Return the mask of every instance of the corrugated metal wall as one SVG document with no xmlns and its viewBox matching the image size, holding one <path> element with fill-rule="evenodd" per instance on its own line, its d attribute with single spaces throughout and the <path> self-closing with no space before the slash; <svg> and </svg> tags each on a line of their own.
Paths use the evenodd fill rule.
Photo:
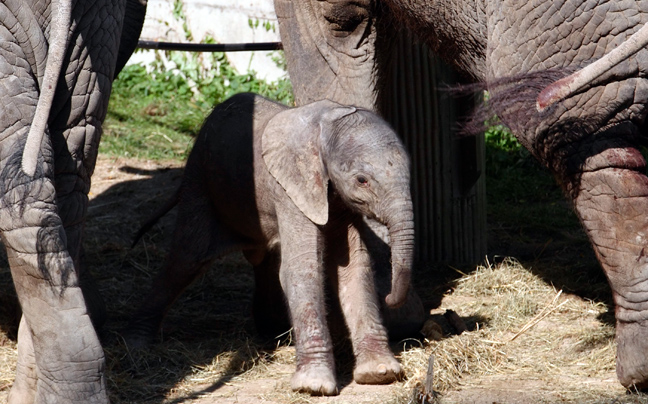
<svg viewBox="0 0 648 404">
<path fill-rule="evenodd" d="M 382 113 L 402 137 L 410 153 L 413 165 L 412 179 L 417 238 L 417 262 L 422 263 L 442 262 L 463 263 L 477 263 L 484 259 L 486 252 L 486 203 L 484 173 L 484 146 L 483 137 L 458 137 L 457 128 L 460 117 L 468 113 L 474 104 L 474 99 L 458 99 L 443 91 L 445 85 L 456 83 L 457 79 L 453 71 L 430 52 L 426 46 L 419 43 L 406 33 L 401 33 L 396 42 L 388 85 L 382 97 Z"/>
</svg>

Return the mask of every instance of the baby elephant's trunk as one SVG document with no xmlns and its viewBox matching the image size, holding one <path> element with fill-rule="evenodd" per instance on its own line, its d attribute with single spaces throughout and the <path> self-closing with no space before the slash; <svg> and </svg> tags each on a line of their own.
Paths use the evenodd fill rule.
<svg viewBox="0 0 648 404">
<path fill-rule="evenodd" d="M 411 270 L 413 261 L 414 249 L 414 233 L 413 210 L 411 200 L 405 200 L 392 205 L 387 216 L 386 224 L 389 230 L 391 248 L 392 270 L 392 280 L 391 293 L 386 297 L 385 301 L 390 308 L 396 308 L 402 305 L 406 300 L 411 277 Z"/>
</svg>

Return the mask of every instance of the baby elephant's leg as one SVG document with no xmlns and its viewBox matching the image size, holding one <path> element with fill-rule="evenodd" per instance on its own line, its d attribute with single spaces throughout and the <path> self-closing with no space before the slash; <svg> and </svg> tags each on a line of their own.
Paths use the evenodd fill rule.
<svg viewBox="0 0 648 404">
<path fill-rule="evenodd" d="M 254 265 L 255 287 L 253 301 L 253 313 L 255 325 L 258 333 L 265 338 L 275 338 L 289 331 L 291 327 L 289 315 L 285 297 L 279 279 L 279 268 L 281 261 L 279 251 L 272 251 L 256 253 L 246 253 L 246 258 Z"/>
<path fill-rule="evenodd" d="M 316 226 L 306 218 L 294 215 L 288 218 L 279 215 L 281 238 L 281 254 L 280 281 L 286 296 L 293 326 L 297 361 L 296 370 L 291 380 L 291 388 L 295 391 L 300 391 L 313 394 L 334 395 L 338 393 L 335 375 L 335 366 L 332 343 L 326 320 L 326 311 L 324 295 L 324 272 L 321 262 L 321 255 L 318 243 L 320 233 Z"/>
<path fill-rule="evenodd" d="M 349 330 L 356 362 L 354 372 L 354 380 L 361 384 L 386 384 L 397 380 L 401 375 L 402 371 L 399 363 L 395 358 L 389 346 L 387 331 L 382 322 L 369 257 L 365 248 L 355 227 L 350 226 L 348 233 L 349 258 L 346 264 L 338 265 L 338 294 L 343 314 Z"/>
<path fill-rule="evenodd" d="M 214 246 L 222 243 L 222 232 L 215 214 L 207 197 L 201 194 L 189 191 L 178 207 L 178 215 L 169 253 L 165 261 L 164 266 L 153 282 L 150 292 L 129 322 L 124 336 L 127 343 L 131 348 L 141 348 L 148 345 L 155 340 L 157 332 L 166 313 L 172 304 L 191 283 L 206 272 L 215 259 L 218 252 Z"/>
</svg>

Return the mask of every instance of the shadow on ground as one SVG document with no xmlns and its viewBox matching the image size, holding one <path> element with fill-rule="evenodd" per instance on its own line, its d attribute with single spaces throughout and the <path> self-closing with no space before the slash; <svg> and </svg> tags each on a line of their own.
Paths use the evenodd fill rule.
<svg viewBox="0 0 648 404">
<path fill-rule="evenodd" d="M 121 161 L 101 160 L 94 179 L 87 225 L 86 260 L 97 280 L 107 306 L 109 318 L 101 334 L 107 357 L 108 374 L 113 402 L 159 402 L 171 399 L 173 403 L 188 402 L 202 394 L 216 391 L 237 376 L 262 362 L 273 363 L 276 348 L 288 345 L 289 335 L 282 340 L 264 340 L 257 336 L 251 315 L 253 284 L 252 270 L 240 254 L 233 254 L 217 261 L 211 270 L 188 289 L 168 313 L 157 343 L 149 348 L 135 352 L 129 351 L 120 334 L 143 296 L 147 293 L 153 278 L 162 264 L 175 218 L 173 210 L 148 232 L 134 248 L 130 247 L 133 234 L 175 191 L 181 180 L 182 170 L 176 166 L 160 167 L 136 167 Z M 353 356 L 349 342 L 337 333 L 336 353 L 339 387 L 343 388 L 352 382 Z M 205 388 L 183 394 L 171 391 L 197 369 L 213 369 L 218 375 Z M 398 353 L 412 344 L 420 344 L 415 334 L 411 340 L 397 342 L 393 348 Z M 434 304 L 426 302 L 427 310 L 440 303 L 444 288 L 435 287 Z M 465 318 L 470 330 L 478 323 L 487 324 L 487 319 Z M 440 320 L 446 337 L 457 333 L 456 329 Z M 418 286 L 425 288 L 427 283 L 440 283 L 427 276 Z"/>
<path fill-rule="evenodd" d="M 106 351 L 109 387 L 113 402 L 157 403 L 163 401 L 177 403 L 189 402 L 200 395 L 218 390 L 236 376 L 263 362 L 272 364 L 277 347 L 286 346 L 287 341 L 264 341 L 257 337 L 251 316 L 253 277 L 250 266 L 237 254 L 219 260 L 207 274 L 188 289 L 170 311 L 160 333 L 159 343 L 141 352 L 130 352 L 118 334 L 147 291 L 164 258 L 175 216 L 173 210 L 147 233 L 135 247 L 131 248 L 132 237 L 142 223 L 173 194 L 180 182 L 182 170 L 177 163 L 165 164 L 104 158 L 100 158 L 93 181 L 85 239 L 86 262 L 97 280 L 107 306 L 109 318 L 100 334 Z M 587 299 L 604 302 L 611 308 L 611 297 L 605 278 L 579 225 L 550 177 L 542 198 L 505 198 L 496 205 L 491 202 L 499 196 L 489 194 L 489 260 L 492 264 L 502 257 L 516 256 L 523 265 L 555 287 Z M 443 296 L 453 289 L 457 279 L 476 267 L 467 265 L 456 269 L 447 265 L 420 267 L 415 274 L 415 284 L 427 311 L 441 306 Z M 197 369 L 212 369 L 218 376 L 201 390 L 190 392 L 174 392 L 175 387 Z M 12 296 L 3 292 L 0 302 L 0 330 L 14 337 L 17 321 Z M 341 387 L 351 382 L 353 361 L 349 343 L 338 343 L 338 370 Z M 551 215 L 560 215 L 568 225 L 562 228 L 547 223 L 543 218 L 547 204 L 552 208 Z M 0 271 L 0 286 L 3 291 L 12 289 L 6 263 Z M 463 319 L 469 329 L 488 324 L 488 319 L 467 317 Z M 516 216 L 515 212 L 537 209 L 537 219 Z M 397 352 L 407 347 L 408 341 L 393 345 Z M 610 309 L 604 320 L 613 323 L 613 315 Z M 446 336 L 453 334 L 452 328 L 443 328 Z"/>
<path fill-rule="evenodd" d="M 252 285 L 252 273 L 240 257 L 231 257 L 219 260 L 211 271 L 188 289 L 170 311 L 160 333 L 158 342 L 149 348 L 133 352 L 124 344 L 120 334 L 134 310 L 148 291 L 153 278 L 162 264 L 175 218 L 175 210 L 166 215 L 131 249 L 132 237 L 142 224 L 177 190 L 183 170 L 176 165 L 148 168 L 120 163 L 106 173 L 99 169 L 93 180 L 93 193 L 88 216 L 86 244 L 86 260 L 97 280 L 108 309 L 109 318 L 101 334 L 107 357 L 109 388 L 114 402 L 161 402 L 169 395 L 169 391 L 198 367 L 209 367 L 216 358 L 227 360 L 228 364 L 219 380 L 205 391 L 214 391 L 238 374 L 253 366 L 259 355 L 249 350 L 254 329 L 250 316 Z M 190 395 L 173 402 L 191 400 Z M 264 348 L 255 344 L 254 351 Z"/>
<path fill-rule="evenodd" d="M 589 241 L 573 210 L 550 174 L 535 161 L 527 156 L 514 165 L 506 166 L 503 173 L 490 173 L 487 177 L 487 202 L 488 254 L 482 265 L 497 264 L 508 257 L 513 257 L 534 274 L 564 293 L 574 295 L 584 299 L 605 304 L 609 309 L 599 319 L 611 325 L 615 325 L 612 295 L 604 273 L 599 265 Z M 452 290 L 457 280 L 475 270 L 475 265 L 437 264 L 419 269 L 416 275 L 420 280 L 417 285 L 427 306 L 433 308 L 440 306 L 442 296 Z M 486 166 L 492 168 L 495 164 L 491 163 Z"/>
</svg>

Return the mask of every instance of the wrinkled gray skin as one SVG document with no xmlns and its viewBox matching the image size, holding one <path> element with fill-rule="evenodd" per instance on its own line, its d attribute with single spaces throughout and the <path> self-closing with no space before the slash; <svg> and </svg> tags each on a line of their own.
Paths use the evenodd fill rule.
<svg viewBox="0 0 648 404">
<path fill-rule="evenodd" d="M 0 6 L 0 232 L 6 248 L 12 275 L 23 313 L 18 334 L 18 361 L 15 380 L 9 396 L 9 403 L 107 403 L 104 373 L 104 355 L 91 319 L 101 322 L 103 308 L 101 298 L 80 263 L 81 239 L 88 202 L 87 195 L 113 78 L 134 49 L 143 22 L 146 2 L 138 0 L 102 1 L 54 1 L 6 0 Z M 23 151 L 30 128 L 39 128 L 31 159 L 33 171 L 24 167 Z M 122 26 L 127 28 L 121 42 Z M 125 15 L 127 1 L 130 12 Z"/>
<path fill-rule="evenodd" d="M 465 76 L 486 83 L 492 99 L 503 95 L 514 101 L 493 110 L 511 128 L 522 144 L 552 172 L 574 206 L 610 283 L 616 307 L 617 375 L 624 387 L 648 388 L 648 183 L 645 160 L 637 149 L 646 134 L 645 120 L 648 97 L 648 49 L 641 50 L 592 81 L 589 85 L 542 113 L 537 112 L 535 103 L 538 93 L 553 81 L 600 58 L 625 41 L 648 22 L 648 0 L 557 0 L 553 1 L 475 0 L 385 0 L 378 5 L 374 0 L 306 1 L 275 0 L 289 71 L 298 102 L 307 102 L 326 97 L 336 101 L 378 109 L 384 64 L 389 55 L 390 26 L 395 21 L 406 25 Z M 497 78 L 520 76 L 512 85 L 499 86 Z"/>
<path fill-rule="evenodd" d="M 544 112 L 547 108 L 556 103 L 576 94 L 590 85 L 603 74 L 607 73 L 621 62 L 626 61 L 633 55 L 648 45 L 648 24 L 644 24 L 642 28 L 637 31 L 618 46 L 613 49 L 603 57 L 571 74 L 556 81 L 547 86 L 539 93 L 536 106 L 539 112 Z"/>
<path fill-rule="evenodd" d="M 375 113 L 341 105 L 327 100 L 292 109 L 252 94 L 239 94 L 217 106 L 206 121 L 188 159 L 182 184 L 176 196 L 152 221 L 179 202 L 179 210 L 170 253 L 143 306 L 134 316 L 129 327 L 129 345 L 140 345 L 152 340 L 168 308 L 186 286 L 207 270 L 215 258 L 234 250 L 242 250 L 254 268 L 256 280 L 255 316 L 261 329 L 282 322 L 283 290 L 293 326 L 297 355 L 297 368 L 291 380 L 292 390 L 329 395 L 337 393 L 332 343 L 326 318 L 325 282 L 331 282 L 349 331 L 356 360 L 354 378 L 358 383 L 390 383 L 400 375 L 401 370 L 388 345 L 387 332 L 382 324 L 369 256 L 359 233 L 365 215 L 381 222 L 389 229 L 393 268 L 391 293 L 386 300 L 393 305 L 401 304 L 406 298 L 414 247 L 413 216 L 409 185 L 409 160 L 397 136 Z"/>
</svg>

